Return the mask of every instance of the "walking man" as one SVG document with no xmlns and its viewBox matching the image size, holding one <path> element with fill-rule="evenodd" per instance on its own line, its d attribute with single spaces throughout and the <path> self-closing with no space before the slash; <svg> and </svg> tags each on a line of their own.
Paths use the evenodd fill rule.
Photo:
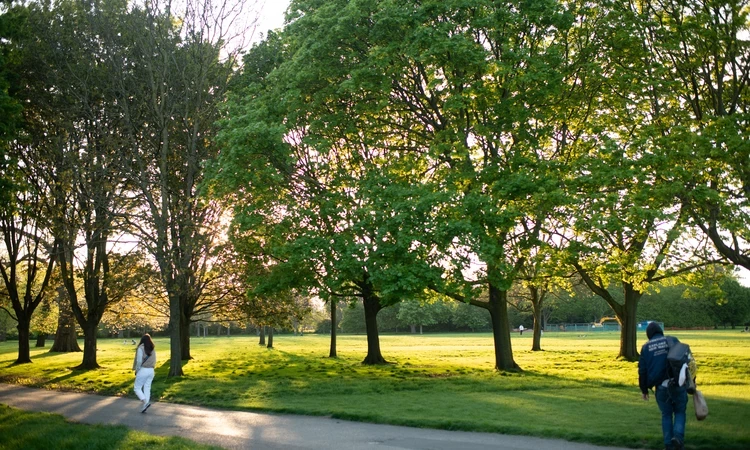
<svg viewBox="0 0 750 450">
<path fill-rule="evenodd" d="M 646 333 L 649 341 L 644 344 L 641 350 L 638 369 L 639 373 L 639 384 L 643 400 L 647 401 L 649 397 L 649 389 L 655 388 L 656 401 L 662 416 L 662 428 L 665 450 L 683 450 L 686 418 L 687 391 L 685 386 L 679 386 L 676 381 L 671 383 L 667 371 L 667 358 L 669 347 L 679 342 L 677 338 L 670 336 L 665 337 L 661 328 L 656 322 L 652 322 L 647 326 Z"/>
</svg>

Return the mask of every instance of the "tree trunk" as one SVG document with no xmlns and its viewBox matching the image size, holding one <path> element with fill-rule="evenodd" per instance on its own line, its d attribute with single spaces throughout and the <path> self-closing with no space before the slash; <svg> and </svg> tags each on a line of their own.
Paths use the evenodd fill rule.
<svg viewBox="0 0 750 450">
<path fill-rule="evenodd" d="M 539 297 L 538 292 L 532 294 L 533 327 L 533 336 L 532 351 L 541 351 L 541 337 L 543 326 L 542 322 L 543 300 Z"/>
<path fill-rule="evenodd" d="M 541 344 L 542 327 L 541 313 L 537 313 L 535 310 L 534 314 L 533 331 L 533 336 L 532 351 L 542 351 Z"/>
<path fill-rule="evenodd" d="M 628 361 L 636 361 L 640 358 L 637 349 L 637 329 L 636 316 L 638 303 L 643 294 L 634 289 L 629 283 L 624 286 L 625 302 L 622 309 L 622 314 L 617 315 L 621 325 L 620 348 L 620 352 L 618 356 Z"/>
<path fill-rule="evenodd" d="M 416 334 L 416 326 L 415 324 L 411 324 L 410 326 L 411 334 Z"/>
<path fill-rule="evenodd" d="M 419 334 L 422 335 L 423 333 L 423 327 L 421 323 L 419 326 Z"/>
<path fill-rule="evenodd" d="M 75 317 L 71 308 L 70 303 L 67 297 L 67 292 L 64 286 L 57 287 L 58 297 L 57 302 L 59 311 L 57 329 L 55 335 L 54 342 L 49 352 L 80 352 L 82 351 L 78 343 L 76 333 L 76 326 Z"/>
<path fill-rule="evenodd" d="M 265 330 L 266 329 L 265 325 L 264 325 L 260 327 L 259 332 L 259 345 L 266 345 L 266 341 Z"/>
<path fill-rule="evenodd" d="M 330 302 L 331 329 L 331 338 L 330 343 L 329 358 L 337 358 L 337 344 L 336 339 L 337 333 L 336 318 L 337 314 L 336 313 L 337 305 L 335 300 L 331 299 Z"/>
<path fill-rule="evenodd" d="M 99 367 L 97 360 L 97 336 L 96 334 L 98 326 L 98 321 L 89 319 L 83 328 L 84 334 L 84 339 L 83 360 L 81 364 L 75 368 L 79 369 L 88 370 L 98 369 Z"/>
<path fill-rule="evenodd" d="M 17 325 L 18 335 L 18 357 L 14 364 L 22 364 L 31 363 L 30 354 L 30 320 L 19 316 L 19 321 Z"/>
<path fill-rule="evenodd" d="M 268 342 L 267 347 L 268 349 L 272 349 L 273 347 L 273 332 L 274 328 L 273 327 L 269 327 L 268 330 Z"/>
<path fill-rule="evenodd" d="M 180 377 L 184 375 L 182 370 L 181 345 L 181 311 L 179 298 L 174 297 L 170 297 L 170 320 L 169 324 L 170 336 L 170 368 L 168 373 L 168 377 Z"/>
<path fill-rule="evenodd" d="M 520 369 L 513 359 L 510 335 L 510 330 L 507 306 L 507 292 L 490 285 L 489 288 L 489 303 L 488 308 L 490 313 L 493 330 L 493 338 L 495 350 L 495 369 L 501 371 L 516 371 Z"/>
<path fill-rule="evenodd" d="M 190 352 L 190 322 L 182 315 L 180 323 L 180 340 L 181 360 L 186 361 L 192 359 Z"/>
<path fill-rule="evenodd" d="M 368 365 L 383 364 L 387 363 L 381 353 L 379 342 L 379 336 L 377 324 L 377 314 L 382 308 L 378 297 L 374 295 L 365 293 L 363 299 L 368 348 L 368 352 L 363 362 Z"/>
<path fill-rule="evenodd" d="M 38 332 L 35 348 L 41 348 L 45 347 L 46 339 L 46 334 L 42 332 Z"/>
</svg>

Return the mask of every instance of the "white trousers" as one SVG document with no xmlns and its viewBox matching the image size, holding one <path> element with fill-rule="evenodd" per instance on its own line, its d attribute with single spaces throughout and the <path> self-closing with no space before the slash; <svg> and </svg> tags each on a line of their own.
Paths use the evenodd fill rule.
<svg viewBox="0 0 750 450">
<path fill-rule="evenodd" d="M 144 404 L 148 404 L 150 401 L 150 394 L 151 386 L 154 376 L 154 368 L 145 368 L 141 367 L 136 374 L 134 390 L 137 396 Z"/>
</svg>

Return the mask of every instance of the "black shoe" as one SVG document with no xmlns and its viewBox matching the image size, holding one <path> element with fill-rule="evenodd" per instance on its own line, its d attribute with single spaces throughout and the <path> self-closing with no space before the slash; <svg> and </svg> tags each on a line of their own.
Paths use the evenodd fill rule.
<svg viewBox="0 0 750 450">
<path fill-rule="evenodd" d="M 151 405 L 152 404 L 148 403 L 142 408 L 141 413 L 145 413 L 146 411 Z"/>
<path fill-rule="evenodd" d="M 683 442 L 679 439 L 675 437 L 674 436 L 671 440 L 671 443 L 674 449 L 675 450 L 684 450 Z"/>
</svg>

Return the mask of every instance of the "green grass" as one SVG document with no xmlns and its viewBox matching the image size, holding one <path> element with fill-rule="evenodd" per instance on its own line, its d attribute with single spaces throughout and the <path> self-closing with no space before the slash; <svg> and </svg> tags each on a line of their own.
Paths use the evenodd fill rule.
<svg viewBox="0 0 750 450">
<path fill-rule="evenodd" d="M 216 447 L 203 445 L 178 437 L 159 437 L 136 431 L 130 430 L 123 426 L 85 425 L 67 422 L 61 415 L 42 413 L 30 413 L 6 406 L 0 404 L 0 448 L 7 450 L 41 449 L 72 450 L 108 450 L 113 449 L 126 450 L 130 449 L 137 450 L 146 448 L 150 450 L 219 449 Z"/>
<path fill-rule="evenodd" d="M 542 339 L 543 352 L 531 352 L 531 335 L 513 336 L 514 359 L 524 370 L 519 373 L 498 373 L 492 369 L 494 358 L 490 334 L 380 336 L 383 354 L 391 364 L 373 367 L 361 365 L 366 349 L 365 336 L 339 336 L 338 359 L 328 359 L 328 336 L 276 336 L 273 351 L 257 345 L 257 336 L 192 338 L 193 359 L 184 365 L 186 376 L 180 379 L 168 379 L 169 340 L 156 339 L 159 362 L 152 390 L 153 396 L 165 401 L 233 409 L 299 413 L 373 422 L 447 429 L 531 435 L 629 447 L 659 448 L 661 444 L 660 417 L 655 401 L 642 402 L 637 385 L 637 364 L 616 359 L 619 333 L 600 332 L 583 335 L 575 333 L 549 333 Z M 750 449 L 750 335 L 736 331 L 674 332 L 692 348 L 698 362 L 698 385 L 706 396 L 711 414 L 705 422 L 696 421 L 691 403 L 688 408 L 687 449 Z M 69 369 L 80 363 L 81 354 L 50 354 L 44 349 L 33 349 L 31 365 L 11 366 L 16 357 L 16 343 L 0 343 L 0 381 L 54 389 L 76 390 L 133 397 L 131 367 L 134 348 L 116 340 L 99 340 L 98 359 L 102 369 L 86 372 Z"/>
</svg>

